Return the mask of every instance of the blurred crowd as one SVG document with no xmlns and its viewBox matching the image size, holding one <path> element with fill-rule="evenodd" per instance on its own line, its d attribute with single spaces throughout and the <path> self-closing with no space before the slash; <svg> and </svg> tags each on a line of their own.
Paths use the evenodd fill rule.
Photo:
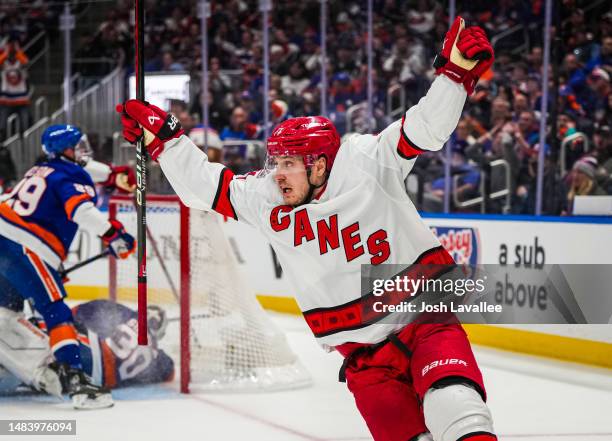
<svg viewBox="0 0 612 441">
<path fill-rule="evenodd" d="M 31 123 L 30 107 L 32 91 L 28 76 L 28 67 L 29 59 L 23 47 L 39 33 L 55 29 L 57 34 L 57 15 L 44 1 L 24 2 L 17 0 L 5 0 L 0 3 L 0 193 L 15 182 L 15 168 L 9 152 L 2 144 L 7 135 L 23 132 Z M 16 116 L 9 120 L 12 115 Z"/>
<path fill-rule="evenodd" d="M 496 60 L 492 69 L 486 73 L 469 100 L 452 140 L 453 211 L 480 211 L 484 203 L 487 212 L 534 213 L 537 163 L 540 148 L 544 150 L 544 214 L 571 214 L 575 195 L 612 194 L 612 148 L 610 132 L 612 121 L 612 11 L 607 1 L 561 0 L 555 4 L 552 64 L 547 76 L 551 92 L 548 100 L 549 120 L 545 142 L 540 142 L 539 133 L 542 86 L 544 0 L 539 0 L 457 1 L 457 10 L 469 24 L 480 24 L 494 41 Z M 381 130 L 399 114 L 390 115 L 388 110 L 411 106 L 426 92 L 433 78 L 432 60 L 440 48 L 448 25 L 448 4 L 432 0 L 374 0 L 373 123 L 356 112 L 356 119 L 347 118 L 348 109 L 367 100 L 366 8 L 363 2 L 329 0 L 326 46 L 327 114 L 343 135 L 348 131 Z M 209 83 L 208 98 L 210 130 L 205 131 L 213 152 L 220 150 L 222 140 L 262 140 L 264 131 L 263 114 L 262 17 L 257 0 L 212 1 L 209 23 Z M 321 66 L 320 2 L 316 0 L 290 1 L 274 0 L 269 22 L 270 88 L 268 92 L 271 127 L 289 117 L 320 114 Z M 191 74 L 191 100 L 173 103 L 173 109 L 194 139 L 203 139 L 200 80 L 201 64 L 201 35 L 196 0 L 150 0 L 146 3 L 145 48 L 146 71 L 182 71 Z M 76 45 L 80 56 L 102 55 L 132 69 L 132 46 L 131 1 L 119 0 L 109 7 L 97 30 Z M 444 194 L 444 154 L 425 154 L 414 166 L 419 182 L 418 205 L 425 210 L 441 211 Z M 247 148 L 227 147 L 223 160 L 240 173 L 256 165 L 245 159 Z M 470 205 L 484 190 L 490 197 Z M 391 98 L 389 90 L 403 91 Z"/>
<path fill-rule="evenodd" d="M 491 39 L 500 36 L 495 44 L 496 62 L 471 96 L 452 140 L 453 206 L 456 211 L 480 211 L 484 203 L 488 212 L 534 213 L 538 151 L 542 143 L 545 151 L 544 180 L 545 187 L 544 214 L 570 214 L 575 195 L 612 193 L 612 149 L 610 133 L 612 122 L 612 12 L 606 2 L 567 0 L 556 3 L 559 7 L 553 40 L 557 49 L 552 55 L 549 81 L 552 91 L 547 105 L 556 123 L 548 124 L 546 142 L 540 143 L 539 128 L 542 87 L 542 36 L 544 0 L 500 0 L 494 3 L 480 0 L 457 3 L 457 9 L 468 22 L 483 25 Z M 262 16 L 257 1 L 236 0 L 212 3 L 209 25 L 209 99 L 210 125 L 223 141 L 261 139 L 263 133 Z M 374 33 L 373 108 L 375 131 L 381 130 L 391 121 L 387 106 L 388 90 L 394 86 L 404 89 L 406 107 L 418 101 L 433 80 L 432 60 L 439 49 L 448 25 L 447 5 L 431 0 L 374 0 Z M 320 2 L 312 0 L 298 2 L 276 1 L 270 15 L 270 111 L 271 127 L 287 117 L 320 114 L 321 55 L 319 22 Z M 366 11 L 362 3 L 354 1 L 330 1 L 327 35 L 327 113 L 342 134 L 347 131 L 347 109 L 367 99 Z M 200 98 L 201 36 L 195 1 L 156 1 L 146 25 L 146 69 L 150 71 L 183 71 L 192 74 L 192 101 L 177 109 L 183 122 L 197 129 L 201 111 Z M 444 156 L 434 152 L 417 161 L 415 174 L 421 181 L 421 209 L 441 211 L 444 194 Z M 120 51 L 116 58 L 129 59 L 129 1 L 109 11 L 98 32 L 97 43 L 102 45 L 101 51 Z M 349 122 L 353 131 L 368 129 L 364 118 Z M 480 195 L 482 191 L 493 196 L 475 204 L 464 204 Z M 241 172 L 249 163 L 225 159 Z M 496 196 L 509 186 L 509 196 Z M 391 105 L 398 106 L 397 95 Z"/>
<path fill-rule="evenodd" d="M 20 2 L 15 0 L 0 1 L 0 141 L 4 140 L 7 134 L 7 119 L 14 113 L 17 117 L 17 123 L 15 127 L 19 132 L 24 130 L 30 125 L 30 110 L 31 88 L 29 83 L 27 70 L 29 60 L 23 48 L 30 41 L 40 32 L 52 28 L 57 28 L 57 17 L 45 2 Z"/>
</svg>

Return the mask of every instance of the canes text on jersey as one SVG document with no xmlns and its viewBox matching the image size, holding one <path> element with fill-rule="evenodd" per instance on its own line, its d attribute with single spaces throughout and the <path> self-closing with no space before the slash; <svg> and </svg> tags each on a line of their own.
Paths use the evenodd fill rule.
<svg viewBox="0 0 612 441">
<path fill-rule="evenodd" d="M 364 245 L 359 232 L 359 222 L 355 222 L 341 229 L 338 226 L 338 215 L 334 214 L 325 219 L 318 220 L 314 225 L 310 220 L 306 207 L 295 211 L 293 224 L 294 240 L 294 247 L 301 246 L 304 242 L 308 242 L 318 238 L 319 251 L 322 256 L 332 250 L 338 249 L 342 243 L 347 263 L 363 255 L 366 251 L 371 255 L 370 264 L 377 265 L 383 263 L 390 257 L 390 246 L 387 240 L 387 232 L 382 228 L 370 234 Z M 290 213 L 294 209 L 286 204 L 273 208 L 270 217 L 271 228 L 277 232 L 287 230 L 292 224 Z"/>
</svg>

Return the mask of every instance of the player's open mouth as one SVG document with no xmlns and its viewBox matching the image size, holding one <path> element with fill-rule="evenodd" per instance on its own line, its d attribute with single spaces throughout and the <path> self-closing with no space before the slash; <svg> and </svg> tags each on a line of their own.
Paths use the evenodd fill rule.
<svg viewBox="0 0 612 441">
<path fill-rule="evenodd" d="M 283 187 L 282 186 L 281 191 L 284 195 L 286 195 L 292 192 L 292 189 L 288 187 Z"/>
</svg>

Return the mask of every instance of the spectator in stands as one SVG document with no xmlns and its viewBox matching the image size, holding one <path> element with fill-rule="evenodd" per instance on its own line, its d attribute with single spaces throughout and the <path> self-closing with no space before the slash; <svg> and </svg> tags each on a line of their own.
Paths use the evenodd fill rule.
<svg viewBox="0 0 612 441">
<path fill-rule="evenodd" d="M 385 61 L 383 65 L 383 70 L 387 72 L 392 72 L 397 75 L 398 80 L 402 83 L 414 80 L 424 74 L 428 67 L 426 63 L 425 50 L 423 44 L 417 40 L 409 42 L 408 37 L 399 37 L 396 41 L 391 54 Z"/>
<path fill-rule="evenodd" d="M 197 125 L 189 132 L 189 137 L 194 143 L 194 144 L 207 153 L 208 158 L 210 162 L 215 162 L 220 163 L 222 159 L 222 155 L 223 145 L 216 130 L 210 128 L 206 129 L 201 125 Z"/>
<path fill-rule="evenodd" d="M 596 67 L 591 72 L 588 83 L 591 90 L 588 109 L 586 110 L 596 118 L 598 113 L 604 112 L 608 104 L 608 98 L 612 92 L 612 87 L 610 83 L 610 76 L 607 71 L 600 67 Z"/>
<path fill-rule="evenodd" d="M 255 134 L 255 130 L 252 124 L 248 124 L 247 119 L 247 114 L 243 108 L 237 105 L 232 111 L 229 123 L 229 125 L 224 128 L 220 134 L 221 140 L 241 140 L 252 139 Z"/>
<path fill-rule="evenodd" d="M 608 74 L 612 76 L 612 35 L 608 35 L 610 36 L 603 37 L 601 43 L 599 54 L 591 60 L 590 66 L 599 67 L 605 70 Z"/>
<path fill-rule="evenodd" d="M 480 172 L 474 165 L 468 162 L 466 156 L 458 151 L 454 151 L 452 157 L 452 171 L 453 175 L 459 176 L 456 183 L 457 184 L 453 191 L 453 200 L 464 201 L 472 198 L 476 196 L 480 179 Z M 433 196 L 438 198 L 441 203 L 444 198 L 445 186 L 444 178 L 440 177 L 431 182 L 431 192 Z M 468 210 L 476 209 L 473 207 Z"/>
<path fill-rule="evenodd" d="M 565 139 L 577 133 L 575 118 L 568 114 L 564 113 L 558 116 L 558 123 L 557 121 L 558 131 L 557 138 L 561 145 L 565 140 Z M 565 169 L 571 169 L 575 161 L 584 155 L 585 151 L 584 138 L 578 138 L 568 144 L 566 148 L 566 160 Z"/>
<path fill-rule="evenodd" d="M 253 170 L 248 161 L 247 156 L 248 150 L 247 145 L 238 143 L 234 144 L 224 146 L 222 156 L 224 165 L 226 165 L 234 174 L 238 175 L 245 174 Z"/>
<path fill-rule="evenodd" d="M 612 134 L 609 126 L 597 126 L 593 136 L 593 146 L 592 155 L 597 161 L 597 165 L 596 178 L 600 186 L 605 190 L 607 194 L 612 194 Z"/>
<path fill-rule="evenodd" d="M 536 144 L 531 152 L 523 163 L 522 167 L 518 174 L 518 180 L 512 210 L 515 214 L 532 214 L 535 212 L 537 185 L 537 179 L 538 159 L 540 144 Z M 564 188 L 557 176 L 556 165 L 551 154 L 551 150 L 548 144 L 545 145 L 545 154 L 543 184 L 545 196 L 542 201 L 542 214 L 549 215 L 553 215 L 561 212 L 564 205 Z"/>
<path fill-rule="evenodd" d="M 188 107 L 186 102 L 182 100 L 178 99 L 170 99 L 169 102 L 170 106 L 169 108 L 169 112 L 174 113 L 172 114 L 178 115 L 183 112 L 187 111 Z"/>
<path fill-rule="evenodd" d="M 607 194 L 605 190 L 600 186 L 596 179 L 597 160 L 593 157 L 584 157 L 575 163 L 570 174 L 568 176 L 569 186 L 567 194 L 567 204 L 566 213 L 571 215 L 573 208 L 573 203 L 576 196 L 598 196 Z"/>
<path fill-rule="evenodd" d="M 287 75 L 288 71 L 287 57 L 285 51 L 282 46 L 277 44 L 273 44 L 270 48 L 269 55 L 269 64 L 271 72 L 281 76 Z"/>
<path fill-rule="evenodd" d="M 511 121 L 512 116 L 511 113 L 511 106 L 508 100 L 500 97 L 499 97 L 492 100 L 491 110 L 491 114 L 489 126 L 492 127 Z"/>
<path fill-rule="evenodd" d="M 334 72 L 342 72 L 346 73 L 350 80 L 350 76 L 354 75 L 358 70 L 357 60 L 355 58 L 354 47 L 351 41 L 344 37 L 336 49 L 335 57 L 331 57 L 330 60 L 334 66 Z"/>
<path fill-rule="evenodd" d="M 529 74 L 535 74 L 539 75 L 543 62 L 543 52 L 541 46 L 534 46 L 527 57 L 527 61 L 529 68 Z"/>
<path fill-rule="evenodd" d="M 408 28 L 412 31 L 416 33 L 425 35 L 431 31 L 435 25 L 435 18 L 436 6 L 430 0 L 417 0 L 417 8 L 408 8 L 407 13 L 408 23 Z"/>
<path fill-rule="evenodd" d="M 528 78 L 526 82 L 526 88 L 525 92 L 529 100 L 529 105 L 530 109 L 535 110 L 540 110 L 541 106 L 541 84 L 540 77 L 532 74 Z"/>
<path fill-rule="evenodd" d="M 455 131 L 451 137 L 453 144 L 453 149 L 461 153 L 461 154 L 465 154 L 466 149 L 475 143 L 476 139 L 471 135 L 470 130 L 471 129 L 468 122 L 466 118 L 462 118 L 458 123 L 457 127 Z"/>
<path fill-rule="evenodd" d="M 354 88 L 351 82 L 351 79 L 348 73 L 344 72 L 340 72 L 332 77 L 332 85 L 329 91 L 330 107 L 333 111 L 343 113 L 351 106 L 356 103 L 356 98 Z"/>
<path fill-rule="evenodd" d="M 208 76 L 209 86 L 215 100 L 223 100 L 227 93 L 231 92 L 231 80 L 228 75 L 221 72 L 219 59 L 215 57 L 210 59 Z"/>
<path fill-rule="evenodd" d="M 518 120 L 522 112 L 528 111 L 532 110 L 530 108 L 529 100 L 526 94 L 522 92 L 515 92 L 512 106 L 513 108 L 513 120 Z"/>
<path fill-rule="evenodd" d="M 526 147 L 530 148 L 538 142 L 539 134 L 539 129 L 535 114 L 530 110 L 525 110 L 520 113 L 516 126 L 515 136 L 520 145 Z"/>
<path fill-rule="evenodd" d="M 213 92 L 209 90 L 208 95 L 208 107 L 209 123 L 211 127 L 216 128 L 225 126 L 229 120 L 228 114 L 231 107 L 228 103 L 228 96 L 225 96 L 221 99 L 215 99 Z M 190 113 L 199 115 L 202 119 L 203 111 L 202 113 L 201 100 L 202 100 L 201 93 L 197 93 L 191 103 Z"/>
<path fill-rule="evenodd" d="M 196 125 L 195 119 L 188 111 L 184 110 L 176 114 L 186 135 L 189 137 L 191 131 Z"/>
<path fill-rule="evenodd" d="M 0 52 L 0 139 L 4 139 L 6 135 L 8 117 L 13 114 L 18 114 L 19 130 L 23 131 L 29 127 L 29 115 L 30 97 L 31 93 L 28 81 L 27 70 L 28 58 L 22 50 L 17 39 L 11 39 L 8 43 L 4 51 Z"/>
<path fill-rule="evenodd" d="M 93 58 L 114 60 L 117 65 L 123 65 L 131 51 L 132 43 L 132 38 L 121 21 L 116 22 L 112 21 L 107 21 L 102 24 L 97 33 L 90 37 L 86 37 L 85 41 L 76 52 L 75 56 L 77 59 L 82 58 Z M 113 64 L 105 63 L 91 63 L 87 62 L 81 63 L 76 62 L 73 68 L 84 76 L 95 77 L 101 77 L 107 74 L 114 68 Z"/>
<path fill-rule="evenodd" d="M 174 57 L 171 51 L 166 51 L 162 53 L 161 66 L 159 70 L 168 72 L 173 71 L 185 71 L 185 67 L 181 63 L 174 60 Z"/>
<path fill-rule="evenodd" d="M 584 69 L 581 63 L 578 59 L 575 54 L 571 53 L 565 56 L 563 64 L 564 72 L 567 78 L 567 86 L 576 97 L 577 97 L 581 104 L 583 104 L 583 98 L 586 87 L 586 81 L 587 77 L 584 71 Z"/>
<path fill-rule="evenodd" d="M 285 97 L 293 97 L 301 95 L 304 90 L 306 89 L 310 82 L 310 81 L 305 74 L 305 69 L 301 62 L 295 61 L 290 66 L 287 74 L 281 78 L 281 88 Z"/>
</svg>

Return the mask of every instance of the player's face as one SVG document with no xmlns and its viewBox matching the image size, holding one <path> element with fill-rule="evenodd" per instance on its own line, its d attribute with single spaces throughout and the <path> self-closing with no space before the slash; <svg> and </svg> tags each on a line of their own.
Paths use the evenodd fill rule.
<svg viewBox="0 0 612 441">
<path fill-rule="evenodd" d="M 288 205 L 298 205 L 303 203 L 309 192 L 310 188 L 308 180 L 307 171 L 302 157 L 298 156 L 282 156 L 275 158 L 275 163 L 274 178 L 282 195 L 284 203 Z"/>
<path fill-rule="evenodd" d="M 73 159 L 82 165 L 86 164 L 93 155 L 93 151 L 88 141 L 87 135 L 83 135 L 77 144 L 74 148 L 74 155 Z"/>
</svg>

